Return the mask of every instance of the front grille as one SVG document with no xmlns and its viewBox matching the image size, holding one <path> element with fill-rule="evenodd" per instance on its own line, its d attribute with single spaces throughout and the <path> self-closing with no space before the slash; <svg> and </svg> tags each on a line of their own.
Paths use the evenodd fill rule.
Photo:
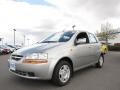
<svg viewBox="0 0 120 90">
<path fill-rule="evenodd" d="M 13 71 L 15 70 L 9 70 L 17 74 L 24 76 L 34 77 L 36 75 L 32 72 L 28 72 L 17 70 Z"/>
<path fill-rule="evenodd" d="M 21 60 L 23 56 L 21 55 L 13 55 L 12 54 L 11 59 L 17 61 Z"/>
</svg>

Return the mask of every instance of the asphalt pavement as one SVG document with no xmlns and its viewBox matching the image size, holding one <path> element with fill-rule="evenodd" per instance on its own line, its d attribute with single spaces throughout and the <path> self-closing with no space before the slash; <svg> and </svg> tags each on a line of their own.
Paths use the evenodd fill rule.
<svg viewBox="0 0 120 90">
<path fill-rule="evenodd" d="M 105 57 L 105 61 L 104 65 L 102 69 L 98 69 L 93 66 L 80 70 L 74 73 L 74 75 L 71 80 L 66 86 L 60 87 L 54 86 L 50 81 L 38 80 L 31 80 L 18 77 L 12 74 L 8 71 L 8 64 L 7 60 L 9 57 L 9 55 L 4 55 L 0 56 L 0 90 L 120 90 L 120 52 L 109 52 Z"/>
</svg>

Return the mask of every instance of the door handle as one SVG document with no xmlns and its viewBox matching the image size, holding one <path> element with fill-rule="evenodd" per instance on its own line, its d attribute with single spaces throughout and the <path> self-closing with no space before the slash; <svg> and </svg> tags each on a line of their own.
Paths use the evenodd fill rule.
<svg viewBox="0 0 120 90">
<path fill-rule="evenodd" d="M 94 47 L 91 45 L 92 46 L 87 46 L 90 48 Z"/>
<path fill-rule="evenodd" d="M 91 48 L 94 47 L 92 46 L 94 45 L 91 45 L 87 47 Z"/>
</svg>

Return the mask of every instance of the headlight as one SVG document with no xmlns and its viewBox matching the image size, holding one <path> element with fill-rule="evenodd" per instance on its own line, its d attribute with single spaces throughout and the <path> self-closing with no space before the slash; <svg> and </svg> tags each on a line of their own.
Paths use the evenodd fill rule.
<svg viewBox="0 0 120 90">
<path fill-rule="evenodd" d="M 26 56 L 24 60 L 23 59 L 23 63 L 37 64 L 43 63 L 47 63 L 48 62 L 47 58 L 48 60 L 48 54 L 46 53 L 33 53 L 33 54 Z"/>
<path fill-rule="evenodd" d="M 48 57 L 47 53 L 34 53 L 30 55 L 25 57 L 27 59 L 48 59 Z"/>
</svg>

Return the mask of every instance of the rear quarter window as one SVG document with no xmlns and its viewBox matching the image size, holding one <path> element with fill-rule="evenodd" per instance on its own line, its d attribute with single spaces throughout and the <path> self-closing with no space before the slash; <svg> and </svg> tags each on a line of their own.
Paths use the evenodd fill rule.
<svg viewBox="0 0 120 90">
<path fill-rule="evenodd" d="M 89 34 L 89 42 L 92 43 L 97 43 L 98 42 L 94 34 L 90 33 Z"/>
</svg>

